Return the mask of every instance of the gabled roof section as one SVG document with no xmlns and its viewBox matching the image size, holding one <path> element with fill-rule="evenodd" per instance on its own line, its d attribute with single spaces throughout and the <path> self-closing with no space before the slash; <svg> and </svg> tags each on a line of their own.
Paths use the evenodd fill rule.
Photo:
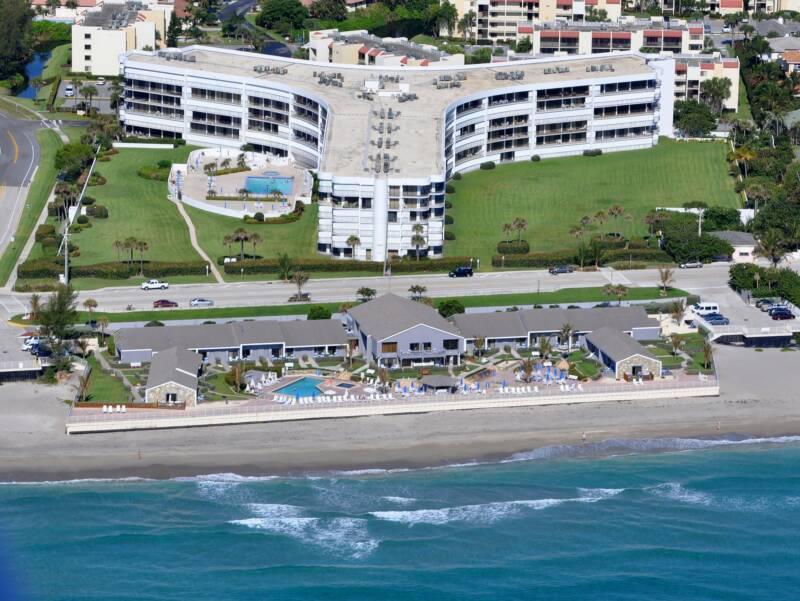
<svg viewBox="0 0 800 601">
<path fill-rule="evenodd" d="M 197 373 L 202 364 L 202 358 L 196 353 L 175 347 L 159 351 L 152 359 L 146 386 L 149 389 L 170 382 L 174 382 L 191 389 L 197 389 Z"/>
<path fill-rule="evenodd" d="M 360 330 L 378 340 L 382 340 L 391 336 L 419 325 L 424 325 L 461 337 L 457 328 L 451 323 L 445 319 L 434 309 L 425 304 L 407 299 L 394 294 L 386 294 L 373 300 L 349 309 L 349 313 L 358 324 Z"/>
<path fill-rule="evenodd" d="M 619 330 L 608 326 L 604 326 L 594 331 L 586 336 L 586 340 L 616 362 L 621 361 L 635 355 L 639 355 L 655 359 L 654 355 L 630 336 Z"/>
</svg>

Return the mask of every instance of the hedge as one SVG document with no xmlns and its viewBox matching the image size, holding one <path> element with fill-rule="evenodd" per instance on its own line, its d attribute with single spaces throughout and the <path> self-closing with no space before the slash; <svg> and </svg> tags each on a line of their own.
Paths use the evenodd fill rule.
<svg viewBox="0 0 800 601">
<path fill-rule="evenodd" d="M 493 161 L 487 161 L 480 164 L 480 169 L 483 170 L 490 170 L 495 169 L 496 165 Z"/>
<path fill-rule="evenodd" d="M 626 249 L 610 250 L 604 251 L 602 258 L 603 263 L 619 261 L 631 261 L 650 262 L 673 263 L 672 259 L 667 253 L 660 249 L 656 248 L 642 248 L 638 249 Z"/>
<path fill-rule="evenodd" d="M 170 170 L 169 168 L 163 168 L 148 166 L 144 166 L 137 171 L 137 175 L 142 178 L 157 181 L 167 181 L 169 176 Z"/>
<path fill-rule="evenodd" d="M 48 97 L 46 106 L 48 111 L 53 111 L 54 106 L 56 101 L 58 97 L 58 92 L 62 78 L 59 73 L 50 83 L 52 84 Z"/>
<path fill-rule="evenodd" d="M 381 273 L 384 265 L 380 262 L 345 260 L 321 259 L 292 259 L 292 267 L 293 271 L 318 272 L 354 272 Z M 393 273 L 445 272 L 469 263 L 469 257 L 448 257 L 441 259 L 423 259 L 418 261 L 412 258 L 395 260 L 390 263 L 390 267 Z M 276 259 L 265 259 L 247 260 L 224 264 L 224 271 L 228 274 L 241 274 L 243 269 L 245 274 L 273 274 L 278 272 L 278 263 Z"/>
<path fill-rule="evenodd" d="M 541 161 L 541 157 L 538 155 L 536 154 L 531 156 L 531 161 L 533 162 L 537 162 Z"/>
<path fill-rule="evenodd" d="M 530 251 L 529 243 L 525 240 L 514 240 L 510 241 L 501 241 L 497 246 L 497 252 L 502 255 L 507 254 L 528 254 Z"/>
<path fill-rule="evenodd" d="M 258 212 L 253 216 L 245 215 L 243 219 L 245 223 L 254 225 L 273 224 L 286 224 L 296 222 L 302 217 L 305 207 L 304 203 L 300 201 L 296 201 L 295 207 L 292 212 L 277 217 L 263 218 L 263 212 L 262 215 L 262 219 L 257 219 Z"/>
<path fill-rule="evenodd" d="M 451 184 L 447 184 L 445 188 L 445 192 L 448 194 L 452 194 L 456 191 L 454 186 Z"/>
<path fill-rule="evenodd" d="M 234 167 L 224 168 L 211 171 L 210 175 L 214 176 L 218 176 L 236 173 L 250 171 L 250 167 L 240 167 L 236 166 Z"/>
<path fill-rule="evenodd" d="M 86 214 L 93 217 L 103 219 L 107 218 L 109 213 L 107 208 L 103 205 L 89 205 L 86 210 Z"/>
<path fill-rule="evenodd" d="M 454 218 L 450 215 L 445 215 L 444 220 L 444 224 L 446 225 L 450 225 L 454 224 Z"/>
<path fill-rule="evenodd" d="M 463 176 L 462 175 L 460 172 L 456 172 L 452 177 L 453 180 L 461 180 Z"/>
<path fill-rule="evenodd" d="M 45 238 L 55 237 L 56 231 L 55 226 L 51 224 L 40 224 L 37 228 L 35 234 L 35 242 L 41 242 Z"/>
<path fill-rule="evenodd" d="M 496 255 L 492 257 L 492 265 L 495 267 L 525 267 L 544 268 L 562 264 L 573 264 L 575 261 L 575 251 L 561 251 L 559 252 L 537 252 L 526 254 L 505 256 L 505 261 L 501 255 Z"/>
<path fill-rule="evenodd" d="M 81 204 L 85 206 L 89 206 L 95 204 L 96 200 L 95 198 L 88 196 L 84 196 L 81 201 Z"/>
<path fill-rule="evenodd" d="M 112 262 L 84 265 L 71 265 L 70 270 L 71 277 L 89 277 L 107 279 L 126 279 L 130 277 L 139 275 L 139 261 L 134 261 L 129 268 L 127 263 L 121 262 Z M 206 263 L 202 261 L 184 262 L 147 262 L 143 263 L 144 271 L 144 277 L 164 277 L 184 275 L 206 275 Z M 59 274 L 63 273 L 63 263 L 57 260 L 49 259 L 29 259 L 18 266 L 17 273 L 19 278 L 26 279 L 57 278 Z"/>
<path fill-rule="evenodd" d="M 130 143 L 153 144 L 172 144 L 173 147 L 186 145 L 185 139 L 163 138 L 154 138 L 131 136 L 126 136 L 123 140 L 123 142 Z"/>
<path fill-rule="evenodd" d="M 83 225 L 85 225 L 89 223 L 89 219 L 87 215 L 79 215 L 76 220 L 78 224 Z"/>
<path fill-rule="evenodd" d="M 583 152 L 583 156 L 598 156 L 602 155 L 602 150 L 600 149 L 592 149 L 588 150 L 584 150 Z"/>
<path fill-rule="evenodd" d="M 457 238 L 456 237 L 455 233 L 451 230 L 447 229 L 445 229 L 444 234 L 444 240 L 449 241 L 453 241 Z"/>
</svg>

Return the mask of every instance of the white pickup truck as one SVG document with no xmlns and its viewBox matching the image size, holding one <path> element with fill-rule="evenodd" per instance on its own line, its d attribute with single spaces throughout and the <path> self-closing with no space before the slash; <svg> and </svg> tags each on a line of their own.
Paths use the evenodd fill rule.
<svg viewBox="0 0 800 601">
<path fill-rule="evenodd" d="M 164 290 L 169 288 L 169 284 L 166 282 L 162 282 L 156 279 L 151 279 L 141 284 L 141 290 Z"/>
</svg>

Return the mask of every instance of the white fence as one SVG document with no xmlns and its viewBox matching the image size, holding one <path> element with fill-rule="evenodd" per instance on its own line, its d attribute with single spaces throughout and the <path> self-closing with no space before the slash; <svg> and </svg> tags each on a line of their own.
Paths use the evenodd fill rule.
<svg viewBox="0 0 800 601">
<path fill-rule="evenodd" d="M 79 409 L 71 412 L 66 424 L 66 434 L 145 429 L 155 429 L 335 418 L 493 408 L 502 408 L 615 401 L 714 396 L 719 395 L 719 383 L 715 376 L 698 376 L 697 379 L 659 382 L 646 382 L 640 385 L 625 383 L 587 385 L 588 391 L 565 392 L 555 387 L 544 387 L 538 392 L 481 394 L 477 393 L 396 397 L 388 400 L 328 402 L 321 396 L 316 403 L 285 405 L 270 402 L 262 404 L 201 406 L 187 411 L 171 410 L 139 410 L 121 414 L 84 413 Z"/>
</svg>

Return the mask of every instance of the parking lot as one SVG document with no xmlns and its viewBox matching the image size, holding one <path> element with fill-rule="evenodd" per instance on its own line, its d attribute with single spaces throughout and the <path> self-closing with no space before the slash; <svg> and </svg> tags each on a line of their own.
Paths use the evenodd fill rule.
<svg viewBox="0 0 800 601">
<path fill-rule="evenodd" d="M 58 96 L 64 101 L 62 106 L 66 108 L 74 108 L 78 102 L 83 102 L 84 98 L 80 94 L 81 87 L 85 85 L 92 85 L 98 90 L 98 96 L 92 97 L 92 106 L 97 108 L 101 114 L 111 114 L 115 112 L 110 105 L 111 84 L 108 82 L 104 85 L 97 85 L 96 82 L 88 81 L 83 82 L 79 81 L 75 81 L 75 95 L 71 97 L 65 97 L 65 91 L 67 86 L 71 84 L 69 80 L 62 80 L 59 87 Z"/>
</svg>

